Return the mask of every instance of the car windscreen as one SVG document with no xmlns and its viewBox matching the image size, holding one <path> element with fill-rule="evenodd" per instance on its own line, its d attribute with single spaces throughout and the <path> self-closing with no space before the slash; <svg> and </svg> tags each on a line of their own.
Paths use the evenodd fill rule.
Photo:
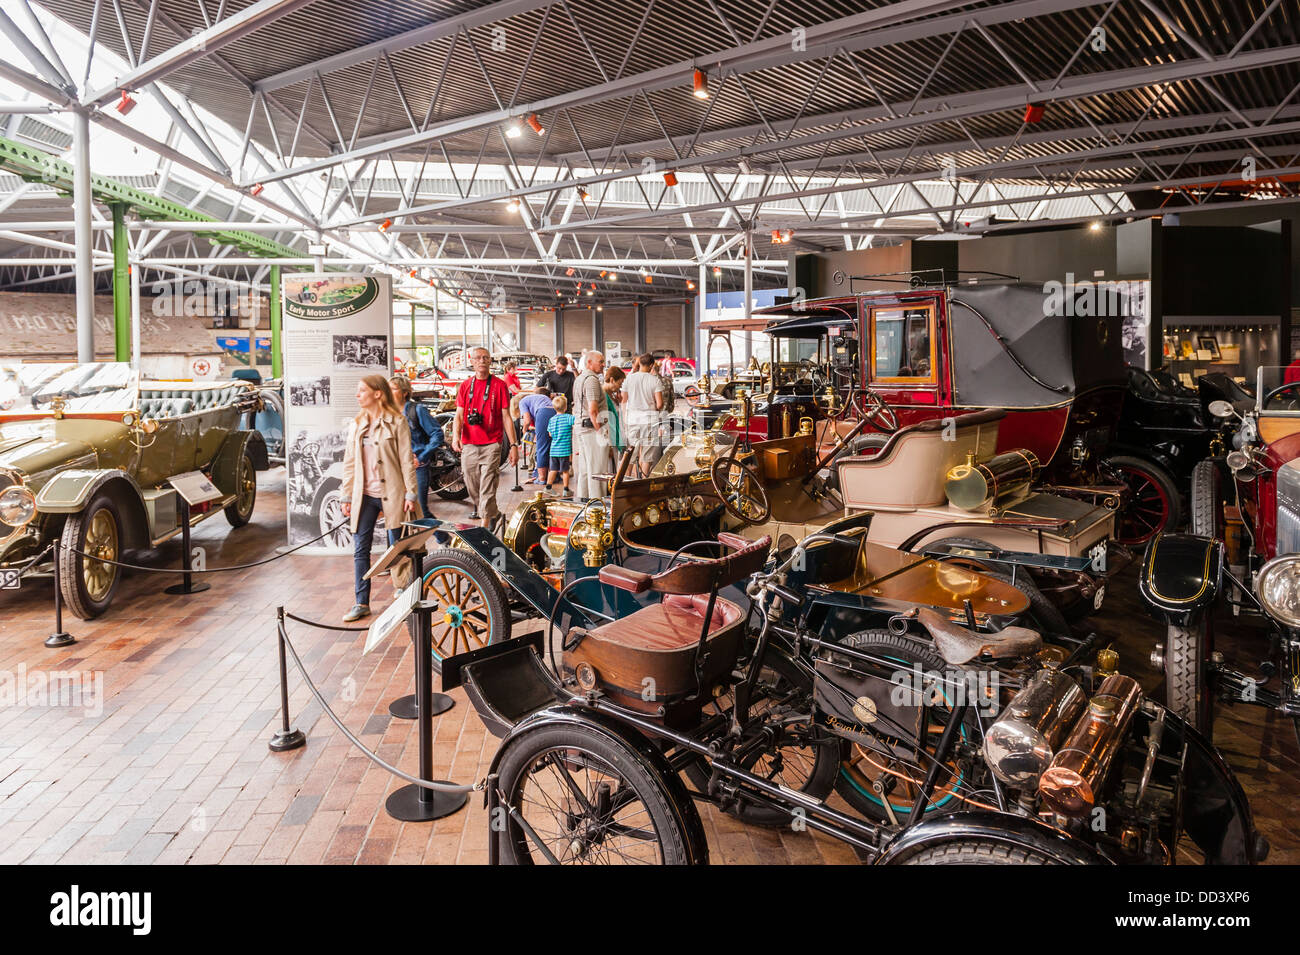
<svg viewBox="0 0 1300 955">
<path fill-rule="evenodd" d="M 27 415 L 53 412 L 58 409 L 65 413 L 124 413 L 137 407 L 138 375 L 126 362 L 93 362 L 84 364 L 68 363 L 26 363 L 0 364 L 0 415 Z"/>
</svg>

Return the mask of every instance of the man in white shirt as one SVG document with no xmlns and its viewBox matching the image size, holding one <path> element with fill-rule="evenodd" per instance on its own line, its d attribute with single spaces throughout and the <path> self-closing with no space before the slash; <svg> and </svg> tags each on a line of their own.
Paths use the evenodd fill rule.
<svg viewBox="0 0 1300 955">
<path fill-rule="evenodd" d="M 664 404 L 664 396 L 658 375 L 654 374 L 655 360 L 649 353 L 640 356 L 636 368 L 624 383 L 624 391 L 627 395 L 626 412 L 628 427 L 628 443 L 635 453 L 641 477 L 648 476 L 655 463 L 663 453 L 663 444 L 660 433 L 660 425 Z"/>
<path fill-rule="evenodd" d="M 583 371 L 574 382 L 574 424 L 573 431 L 574 453 L 575 499 L 584 500 L 598 497 L 602 494 L 599 484 L 592 476 L 608 470 L 609 444 L 605 395 L 602 384 L 604 357 L 600 351 L 585 351 Z"/>
</svg>

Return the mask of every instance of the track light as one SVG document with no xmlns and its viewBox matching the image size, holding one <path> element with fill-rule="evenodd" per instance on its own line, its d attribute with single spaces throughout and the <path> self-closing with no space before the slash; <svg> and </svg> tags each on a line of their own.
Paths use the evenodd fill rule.
<svg viewBox="0 0 1300 955">
<path fill-rule="evenodd" d="M 572 267 L 568 267 L 565 272 L 566 276 L 571 277 L 575 275 L 575 269 Z"/>
<path fill-rule="evenodd" d="M 667 187 L 671 188 L 678 185 L 678 180 L 674 172 L 670 170 L 664 174 L 664 179 Z"/>
<path fill-rule="evenodd" d="M 518 213 L 521 208 L 521 201 L 516 197 L 512 197 L 506 202 L 506 207 L 509 212 Z"/>
<path fill-rule="evenodd" d="M 506 135 L 511 138 L 516 138 L 520 136 L 522 132 L 522 123 L 518 118 L 514 118 L 506 125 Z"/>
<path fill-rule="evenodd" d="M 598 276 L 602 279 L 606 277 L 608 273 L 607 270 L 601 270 Z"/>
<path fill-rule="evenodd" d="M 590 195 L 584 187 L 580 186 L 577 189 L 577 194 L 580 200 L 581 201 L 586 202 L 590 197 Z"/>
<path fill-rule="evenodd" d="M 695 290 L 695 283 L 689 279 L 686 284 L 688 290 Z"/>
<path fill-rule="evenodd" d="M 695 69 L 693 75 L 693 95 L 699 99 L 708 99 L 710 94 L 707 75 L 703 70 Z"/>
<path fill-rule="evenodd" d="M 136 105 L 136 101 L 126 90 L 122 90 L 120 98 L 114 108 L 123 116 L 127 115 Z"/>
<path fill-rule="evenodd" d="M 259 196 L 264 190 L 264 185 L 261 183 L 256 183 L 250 190 L 250 194 L 253 198 Z"/>
<path fill-rule="evenodd" d="M 714 275 L 721 275 L 723 269 L 719 266 L 714 266 L 712 271 Z"/>
<path fill-rule="evenodd" d="M 545 132 L 545 128 L 541 123 L 536 113 L 530 113 L 525 120 L 537 135 L 541 135 Z"/>
<path fill-rule="evenodd" d="M 617 281 L 619 278 L 619 273 L 611 271 L 609 274 L 609 279 L 612 281 Z"/>
<path fill-rule="evenodd" d="M 653 280 L 652 276 L 647 274 L 644 277 L 646 284 L 652 284 Z"/>
<path fill-rule="evenodd" d="M 387 218 L 379 225 L 378 230 L 382 233 L 386 233 L 391 227 L 393 223 L 391 218 Z"/>
<path fill-rule="evenodd" d="M 418 277 L 418 270 L 414 269 L 410 269 L 408 274 L 410 278 L 415 279 Z"/>
</svg>

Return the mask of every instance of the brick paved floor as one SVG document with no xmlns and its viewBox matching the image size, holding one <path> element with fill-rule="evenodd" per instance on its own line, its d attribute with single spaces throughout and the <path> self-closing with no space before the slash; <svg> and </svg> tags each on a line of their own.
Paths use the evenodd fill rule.
<svg viewBox="0 0 1300 955">
<path fill-rule="evenodd" d="M 52 581 L 32 580 L 21 591 L 0 593 L 0 672 L 33 674 L 75 669 L 103 674 L 103 710 L 33 705 L 0 706 L 0 863 L 483 863 L 486 859 L 486 817 L 480 801 L 472 798 L 467 810 L 431 824 L 397 823 L 382 810 L 385 797 L 400 784 L 355 751 L 318 708 L 297 676 L 291 678 L 293 721 L 310 739 L 306 749 L 275 755 L 265 745 L 278 725 L 278 682 L 274 646 L 274 608 L 281 604 L 304 616 L 334 622 L 352 603 L 350 558 L 292 555 L 259 569 L 210 577 L 211 590 L 186 598 L 160 592 L 176 578 L 137 573 L 126 576 L 109 613 L 96 621 L 66 620 L 78 643 L 60 651 L 41 646 L 52 627 Z M 361 655 L 365 634 L 293 629 L 291 634 L 314 679 L 350 728 L 385 759 L 414 774 L 418 768 L 414 724 L 388 717 L 388 701 L 412 691 L 410 642 L 400 636 L 369 655 Z M 1249 791 L 1261 826 L 1274 844 L 1272 861 L 1300 862 L 1300 838 L 1292 830 L 1289 811 L 1300 788 L 1300 756 L 1290 724 L 1262 710 L 1240 706 L 1219 719 L 1218 741 Z M 826 836 L 749 828 L 702 807 L 714 863 L 853 862 L 854 852 Z M 195 530 L 214 567 L 268 555 L 284 541 L 284 472 L 262 474 L 254 523 L 232 532 L 219 517 Z M 455 708 L 436 720 L 435 772 L 463 782 L 481 778 L 496 746 L 458 689 Z M 1138 609 L 1128 581 L 1096 623 L 1115 637 L 1127 668 L 1151 687 L 1158 678 L 1144 661 L 1154 631 Z M 135 556 L 145 564 L 177 566 L 180 544 L 171 541 L 158 551 Z M 387 580 L 378 581 L 371 603 L 381 608 L 392 594 Z M 442 504 L 439 517 L 466 517 L 465 505 Z"/>
</svg>

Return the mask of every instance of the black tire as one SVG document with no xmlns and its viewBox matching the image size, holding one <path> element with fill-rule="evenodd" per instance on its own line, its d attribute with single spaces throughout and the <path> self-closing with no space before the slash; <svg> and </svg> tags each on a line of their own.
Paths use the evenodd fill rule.
<svg viewBox="0 0 1300 955">
<path fill-rule="evenodd" d="M 1222 539 L 1223 535 L 1221 525 L 1222 508 L 1219 493 L 1220 477 L 1217 463 L 1209 458 L 1196 464 L 1193 470 L 1191 479 L 1189 529 L 1192 534 Z"/>
<path fill-rule="evenodd" d="M 689 809 L 679 806 L 664 779 L 647 769 L 627 744 L 603 733 L 568 724 L 544 725 L 507 743 L 499 762 L 499 784 L 506 805 L 515 808 L 562 864 L 616 864 L 620 862 L 677 865 L 691 863 L 685 817 Z M 518 823 L 508 816 L 500 832 L 491 833 L 499 841 L 500 859 L 503 864 L 525 865 L 548 862 Z M 651 835 L 653 839 L 627 838 L 615 842 L 607 828 L 612 823 Z M 598 812 L 601 803 L 620 803 L 619 807 Z"/>
<path fill-rule="evenodd" d="M 1125 455 L 1113 455 L 1105 461 L 1129 487 L 1137 490 L 1137 497 L 1117 514 L 1115 539 L 1128 547 L 1143 544 L 1157 533 L 1172 530 L 1180 526 L 1182 515 L 1181 497 L 1173 477 L 1160 465 L 1138 457 Z"/>
<path fill-rule="evenodd" d="M 62 545 L 58 550 L 60 585 L 63 601 L 71 612 L 80 619 L 89 620 L 101 615 L 109 607 L 121 577 L 121 568 L 85 558 Z M 116 506 L 107 493 L 97 493 L 80 513 L 69 515 L 62 533 L 62 541 L 76 551 L 116 561 L 121 561 L 123 546 L 123 529 L 121 517 Z"/>
<path fill-rule="evenodd" d="M 895 864 L 902 865 L 1059 865 L 1057 861 L 1035 849 L 997 842 L 969 839 L 926 846 Z"/>
<path fill-rule="evenodd" d="M 981 573 L 1014 587 L 1022 592 L 1030 601 L 1029 615 L 1035 625 L 1045 637 L 1052 635 L 1068 637 L 1072 635 L 1070 625 L 1059 607 L 1042 593 L 1028 572 L 1023 570 L 1016 573 L 1014 586 L 1010 573 L 1001 569 L 993 562 L 973 556 L 967 559 L 978 566 Z M 928 542 L 935 544 L 946 544 L 980 550 L 997 551 L 989 542 L 976 538 L 954 537 L 940 539 Z"/>
<path fill-rule="evenodd" d="M 774 766 L 771 752 L 764 751 L 744 765 L 746 769 L 773 782 L 818 799 L 824 798 L 833 790 L 843 754 L 842 740 L 827 735 L 817 742 L 799 745 L 791 739 L 790 745 L 778 748 L 780 763 Z M 768 687 L 767 697 L 782 697 L 791 693 L 796 694 L 787 707 L 790 712 L 806 715 L 807 719 L 797 727 L 806 732 L 812 722 L 812 678 L 785 654 L 768 650 L 759 683 Z M 746 824 L 768 827 L 787 826 L 792 817 L 789 811 L 742 802 L 728 811 Z M 706 764 L 695 762 L 686 769 L 687 778 L 701 791 L 706 791 L 711 773 Z M 751 718 L 763 711 L 762 703 L 757 701 L 750 708 Z M 787 772 L 786 765 L 794 767 Z"/>
<path fill-rule="evenodd" d="M 235 475 L 235 489 L 236 499 L 224 508 L 224 515 L 231 527 L 239 528 L 246 525 L 250 522 L 256 504 L 257 492 L 257 482 L 255 465 L 246 450 L 241 455 Z"/>
<path fill-rule="evenodd" d="M 1212 729 L 1211 700 L 1206 686 L 1204 657 L 1207 623 L 1203 620 L 1190 627 L 1167 625 L 1164 653 L 1165 699 L 1167 707 L 1208 738 Z"/>
<path fill-rule="evenodd" d="M 507 594 L 499 578 L 488 563 L 471 551 L 445 547 L 430 552 L 424 556 L 424 597 L 438 602 L 440 608 L 433 613 L 432 627 L 433 667 L 440 674 L 442 658 L 510 639 L 512 625 Z M 407 630 L 414 636 L 414 618 L 407 617 Z"/>
<path fill-rule="evenodd" d="M 950 667 L 931 646 L 909 635 L 897 635 L 885 630 L 868 630 L 853 634 L 840 641 L 842 645 L 897 660 L 904 670 L 919 664 L 923 672 L 944 672 Z M 850 742 L 848 755 L 840 765 L 835 784 L 835 791 L 854 809 L 870 820 L 890 824 L 890 818 L 880 794 L 875 792 L 866 770 L 858 768 L 861 762 L 871 766 L 870 760 L 879 758 L 860 743 Z M 910 818 L 912 799 L 905 791 L 894 797 L 901 787 L 896 785 L 887 797 L 901 825 Z M 978 716 L 972 707 L 963 723 L 962 733 L 969 740 L 979 740 Z M 931 810 L 944 811 L 958 808 L 963 804 L 951 793 L 933 799 Z"/>
<path fill-rule="evenodd" d="M 434 493 L 443 500 L 462 500 L 468 497 L 468 489 L 465 483 L 461 467 L 459 465 L 435 479 L 441 485 L 433 488 Z"/>
</svg>

